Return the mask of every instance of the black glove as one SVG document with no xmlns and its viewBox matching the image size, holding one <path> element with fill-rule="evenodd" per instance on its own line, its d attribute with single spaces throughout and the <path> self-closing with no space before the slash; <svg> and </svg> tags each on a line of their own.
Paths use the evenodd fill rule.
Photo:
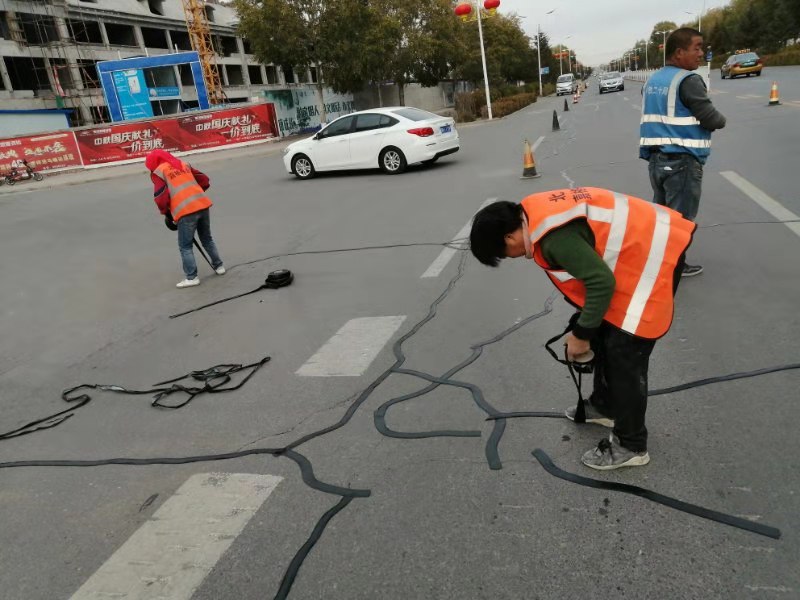
<svg viewBox="0 0 800 600">
<path fill-rule="evenodd" d="M 165 225 L 168 229 L 172 231 L 175 231 L 179 228 L 173 219 L 170 214 L 166 214 L 168 215 L 165 215 Z"/>
</svg>

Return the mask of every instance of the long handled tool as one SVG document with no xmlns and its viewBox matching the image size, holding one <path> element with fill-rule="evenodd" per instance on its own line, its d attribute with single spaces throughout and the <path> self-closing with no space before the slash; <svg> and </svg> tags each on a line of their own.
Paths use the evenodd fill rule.
<svg viewBox="0 0 800 600">
<path fill-rule="evenodd" d="M 212 269 L 214 268 L 210 260 L 201 247 L 196 238 L 192 239 L 194 245 Z"/>
</svg>

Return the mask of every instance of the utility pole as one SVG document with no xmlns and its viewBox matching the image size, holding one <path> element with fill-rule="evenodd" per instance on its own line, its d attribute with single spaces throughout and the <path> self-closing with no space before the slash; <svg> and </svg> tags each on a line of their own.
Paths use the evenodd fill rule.
<svg viewBox="0 0 800 600">
<path fill-rule="evenodd" d="M 537 54 L 538 70 L 539 92 L 539 97 L 543 96 L 542 95 L 543 89 L 542 84 L 541 53 L 540 44 L 541 46 L 540 35 L 540 25 L 537 24 Z"/>
</svg>

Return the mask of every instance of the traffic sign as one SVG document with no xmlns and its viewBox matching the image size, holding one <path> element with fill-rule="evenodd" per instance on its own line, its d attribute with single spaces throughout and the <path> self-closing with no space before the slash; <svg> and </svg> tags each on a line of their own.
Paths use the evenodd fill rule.
<svg viewBox="0 0 800 600">
<path fill-rule="evenodd" d="M 549 67 L 542 67 L 540 71 L 541 71 L 541 75 L 545 75 L 549 74 Z"/>
</svg>

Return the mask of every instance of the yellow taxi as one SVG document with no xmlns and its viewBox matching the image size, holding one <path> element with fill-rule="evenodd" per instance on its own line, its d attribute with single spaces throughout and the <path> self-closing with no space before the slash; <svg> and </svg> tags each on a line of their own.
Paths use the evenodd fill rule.
<svg viewBox="0 0 800 600">
<path fill-rule="evenodd" d="M 721 79 L 728 77 L 732 79 L 740 75 L 746 75 L 749 77 L 752 73 L 760 77 L 763 67 L 762 59 L 755 53 L 748 49 L 744 50 L 739 50 L 729 57 L 721 67 Z"/>
</svg>

